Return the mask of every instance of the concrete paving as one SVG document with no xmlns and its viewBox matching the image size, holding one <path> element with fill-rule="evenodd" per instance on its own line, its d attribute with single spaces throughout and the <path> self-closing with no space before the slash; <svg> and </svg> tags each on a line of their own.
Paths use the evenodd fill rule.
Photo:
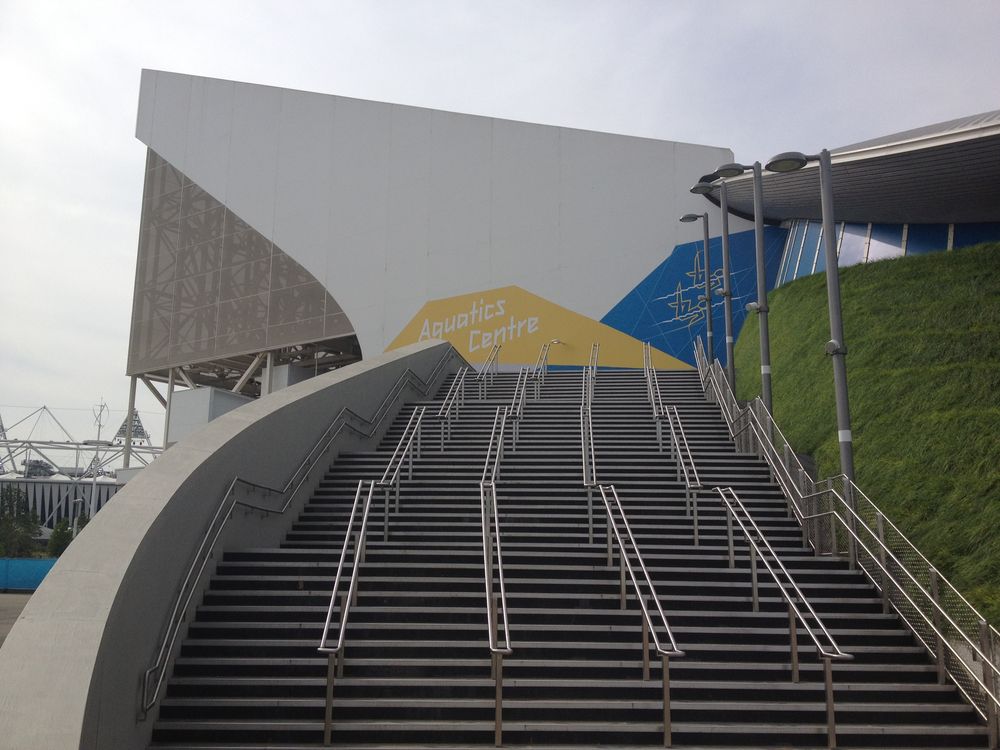
<svg viewBox="0 0 1000 750">
<path fill-rule="evenodd" d="M 0 593 L 0 646 L 2 644 L 23 609 L 30 598 L 32 594 L 24 593 Z"/>
</svg>

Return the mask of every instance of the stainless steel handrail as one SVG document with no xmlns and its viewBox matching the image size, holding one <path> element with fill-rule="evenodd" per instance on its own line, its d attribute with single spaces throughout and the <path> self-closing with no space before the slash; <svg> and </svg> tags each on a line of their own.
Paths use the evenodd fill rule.
<svg viewBox="0 0 1000 750">
<path fill-rule="evenodd" d="M 480 483 L 481 517 L 488 640 L 491 657 L 491 675 L 495 683 L 495 744 L 499 747 L 502 743 L 503 656 L 512 654 L 503 562 L 500 528 L 496 490 L 496 481 L 499 476 L 505 441 L 504 432 L 510 415 L 508 407 L 497 407 Z M 494 588 L 494 561 L 496 565 L 500 594 L 498 603 Z M 503 643 L 498 642 L 497 627 L 502 620 L 503 626 Z"/>
<path fill-rule="evenodd" d="M 436 415 L 440 426 L 440 451 L 444 452 L 446 438 L 450 440 L 453 420 L 457 417 L 459 410 L 464 404 L 465 379 L 470 369 L 469 367 L 462 367 L 456 374 L 443 401 Z"/>
<path fill-rule="evenodd" d="M 482 367 L 477 374 L 476 379 L 479 389 L 479 399 L 485 399 L 487 392 L 487 384 L 492 385 L 495 374 L 498 368 L 498 364 L 499 352 L 502 346 L 499 342 L 493 345 L 493 346 Z"/>
<path fill-rule="evenodd" d="M 704 384 L 706 395 L 717 402 L 739 450 L 754 452 L 765 461 L 789 502 L 791 512 L 801 525 L 807 542 L 820 554 L 840 555 L 837 528 L 842 528 L 850 564 L 859 567 L 882 594 L 884 610 L 894 609 L 936 660 L 939 682 L 948 675 L 986 721 L 992 743 L 997 741 L 997 718 L 1000 713 L 1000 667 L 996 664 L 1000 651 L 1000 634 L 934 567 L 858 486 L 842 475 L 825 480 L 825 489 L 811 491 L 822 483 L 813 483 L 786 438 L 758 397 L 740 410 L 719 362 L 706 369 Z M 808 502 L 818 506 L 824 496 L 832 510 L 825 513 L 811 512 L 805 507 Z M 820 530 L 820 521 L 830 518 L 827 530 Z M 843 493 L 833 489 L 834 482 L 842 483 Z M 914 568 L 921 569 L 927 578 L 924 582 Z M 890 535 L 897 544 L 896 550 L 888 543 Z M 951 610 L 945 606 L 945 600 L 952 602 Z M 869 519 L 858 511 L 864 507 Z M 862 544 L 862 533 L 870 544 Z M 780 452 L 773 440 L 784 448 Z"/>
<path fill-rule="evenodd" d="M 328 637 L 337 597 L 361 499 L 365 481 L 360 479 L 346 530 L 337 570 L 320 642 L 317 651 L 328 654 L 326 695 L 324 721 L 324 745 L 331 745 L 332 723 L 332 707 L 335 678 L 343 676 L 345 654 L 345 641 L 350 610 L 351 606 L 356 603 L 359 571 L 364 562 L 367 540 L 368 521 L 374 493 L 375 481 L 369 481 L 369 489 L 363 505 L 360 528 L 354 537 L 354 552 L 351 563 L 351 573 L 348 591 L 342 595 L 341 602 L 338 638 L 335 647 L 328 646 Z"/>
<path fill-rule="evenodd" d="M 944 673 L 945 663 L 942 652 L 947 649 L 953 657 L 963 663 L 969 656 L 982 665 L 983 674 L 982 678 L 970 670 L 968 675 L 974 686 L 980 688 L 990 707 L 985 712 L 963 684 L 956 680 L 956 685 L 983 718 L 991 725 L 1000 710 L 1000 698 L 996 693 L 996 685 L 1000 684 L 1000 672 L 990 647 L 984 649 L 965 634 L 963 629 L 910 572 L 889 549 L 884 552 L 892 557 L 891 561 L 910 579 L 911 585 L 928 600 L 936 611 L 928 615 L 904 586 L 895 585 L 894 589 L 917 613 L 934 636 L 934 643 L 930 643 L 916 628 L 914 633 L 931 655 L 935 653 L 940 673 Z M 878 550 L 872 551 L 854 528 L 843 519 L 835 509 L 805 517 L 809 520 L 828 516 L 833 523 L 839 523 L 846 534 L 851 536 L 859 547 L 880 571 L 881 583 L 873 581 L 885 597 L 890 586 L 898 580 Z M 965 641 L 961 649 L 956 647 L 943 631 L 942 620 Z M 816 495 L 832 492 L 847 512 L 853 513 L 846 501 L 834 491 L 826 490 Z M 879 541 L 869 528 L 870 538 Z M 987 625 L 984 619 L 981 624 Z"/>
<path fill-rule="evenodd" d="M 383 540 L 387 541 L 389 537 L 389 501 L 390 491 L 394 489 L 394 511 L 399 513 L 400 495 L 400 476 L 404 462 L 408 461 L 407 478 L 412 479 L 414 458 L 420 459 L 421 445 L 422 421 L 427 407 L 419 406 L 414 409 L 381 478 L 376 482 L 384 491 L 383 522 Z"/>
<path fill-rule="evenodd" d="M 655 369 L 652 364 L 651 345 L 647 342 L 643 342 L 643 365 L 647 388 L 647 397 L 651 407 L 652 415 L 655 424 L 658 448 L 662 453 L 664 449 L 662 423 L 666 415 L 659 384 Z"/>
<path fill-rule="evenodd" d="M 693 519 L 693 534 L 695 546 L 699 544 L 698 492 L 703 487 L 690 448 L 685 431 L 676 406 L 671 404 L 665 408 L 671 440 L 671 457 L 676 463 L 676 477 L 678 481 L 683 481 L 685 489 L 685 513 Z"/>
<path fill-rule="evenodd" d="M 593 393 L 593 370 L 589 367 L 584 367 L 582 372 L 581 393 L 580 426 L 581 453 L 583 477 L 583 485 L 586 489 L 587 497 L 588 543 L 593 543 L 593 489 L 598 485 L 597 474 L 596 453 L 594 443 L 591 404 Z"/>
<path fill-rule="evenodd" d="M 832 677 L 832 660 L 852 660 L 853 656 L 842 651 L 771 545 L 763 534 L 742 502 L 731 487 L 715 487 L 726 510 L 730 567 L 735 567 L 735 545 L 733 535 L 733 520 L 740 528 L 749 543 L 749 563 L 751 574 L 753 611 L 759 611 L 759 597 L 757 567 L 758 557 L 774 580 L 778 590 L 788 607 L 791 670 L 793 683 L 799 681 L 798 639 L 796 620 L 803 626 L 816 648 L 818 656 L 823 660 L 827 718 L 828 748 L 836 748 L 835 710 Z M 826 641 L 825 646 L 802 611 L 796 599 L 805 607 Z"/>
<path fill-rule="evenodd" d="M 563 343 L 558 339 L 552 339 L 541 346 L 535 363 L 531 370 L 530 378 L 534 383 L 534 398 L 537 400 L 540 396 L 540 391 L 541 387 L 544 383 L 548 368 L 548 358 L 550 349 L 553 344 L 558 344 Z"/>
<path fill-rule="evenodd" d="M 587 403 L 588 407 L 593 403 L 594 397 L 594 389 L 596 382 L 600 346 L 597 341 L 592 344 L 588 367 L 590 373 L 588 399 Z"/>
<path fill-rule="evenodd" d="M 220 502 L 218 508 L 206 530 L 193 557 L 176 596 L 154 664 L 143 673 L 141 711 L 144 715 L 156 703 L 165 675 L 164 667 L 169 656 L 173 652 L 180 627 L 186 616 L 195 592 L 234 509 L 238 506 L 268 514 L 283 514 L 291 504 L 296 495 L 310 477 L 317 464 L 344 430 L 350 430 L 363 437 L 371 437 L 383 422 L 393 404 L 404 388 L 413 388 L 426 395 L 449 360 L 460 356 L 454 348 L 449 348 L 436 363 L 426 382 L 408 367 L 398 378 L 370 419 L 363 417 L 347 407 L 341 409 L 288 479 L 283 488 L 276 488 L 234 476 Z M 254 489 L 286 497 L 280 508 L 257 505 L 238 498 L 235 493 L 237 486 L 247 491 Z M 351 424 L 349 420 L 357 421 L 367 426 L 366 430 Z"/>
<path fill-rule="evenodd" d="M 522 367 L 519 370 L 514 392 L 509 410 L 508 419 L 512 424 L 511 437 L 511 446 L 512 450 L 516 450 L 516 445 L 519 438 L 520 430 L 520 426 L 523 416 L 529 372 L 528 368 Z"/>
<path fill-rule="evenodd" d="M 652 634 L 655 649 L 661 658 L 664 738 L 664 746 L 669 747 L 672 743 L 671 705 L 670 696 L 669 657 L 684 657 L 686 653 L 679 648 L 664 611 L 651 576 L 645 564 L 614 485 L 600 485 L 600 490 L 607 513 L 607 561 L 610 568 L 613 564 L 612 534 L 617 542 L 619 551 L 620 607 L 626 610 L 625 575 L 626 568 L 632 582 L 636 598 L 642 613 L 643 680 L 647 682 L 650 678 L 649 651 L 649 634 Z M 660 625 L 669 640 L 669 647 L 665 647 L 661 642 L 646 602 L 646 598 L 633 567 L 630 557 L 634 556 L 642 572 L 650 597 L 655 604 L 660 618 Z M 630 546 L 627 550 L 611 503 L 608 498 L 608 490 L 612 496 Z"/>
</svg>

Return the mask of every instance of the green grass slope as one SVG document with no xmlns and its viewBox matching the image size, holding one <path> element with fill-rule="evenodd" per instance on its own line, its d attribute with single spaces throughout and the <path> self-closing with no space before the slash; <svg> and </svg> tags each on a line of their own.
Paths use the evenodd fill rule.
<svg viewBox="0 0 1000 750">
<path fill-rule="evenodd" d="M 840 269 L 857 483 L 947 578 L 994 623 L 1000 621 L 1000 244 L 987 244 L 952 252 L 942 252 Z M 769 295 L 775 419 L 797 450 L 815 456 L 821 478 L 840 472 L 831 360 L 823 350 L 829 335 L 825 273 L 792 282 Z M 750 317 L 736 345 L 737 395 L 742 400 L 759 395 L 759 341 L 756 317 Z"/>
</svg>

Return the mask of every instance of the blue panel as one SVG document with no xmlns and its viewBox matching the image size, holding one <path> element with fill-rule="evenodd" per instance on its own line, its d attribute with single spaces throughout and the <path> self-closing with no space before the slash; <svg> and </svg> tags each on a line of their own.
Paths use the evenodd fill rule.
<svg viewBox="0 0 1000 750">
<path fill-rule="evenodd" d="M 967 223 L 967 224 L 954 224 L 954 235 L 953 248 L 960 248 L 984 242 L 1000 241 L 1000 223 Z"/>
<path fill-rule="evenodd" d="M 823 236 L 817 250 L 816 261 L 814 267 L 814 273 L 824 272 L 826 268 L 826 244 L 827 238 Z M 842 222 L 834 222 L 834 239 L 835 247 L 844 225 Z"/>
<path fill-rule="evenodd" d="M 907 236 L 906 255 L 915 255 L 947 250 L 948 224 L 908 224 Z"/>
<path fill-rule="evenodd" d="M 705 327 L 704 305 L 697 298 L 704 293 L 705 275 L 701 242 L 693 242 L 676 246 L 672 253 L 602 318 L 601 322 L 640 340 L 647 341 L 660 350 L 690 364 L 694 365 L 693 342 L 696 336 L 704 341 Z M 730 236 L 730 256 L 734 336 L 738 334 L 746 315 L 745 304 L 757 299 L 754 232 L 746 231 Z M 723 287 L 721 237 L 710 238 L 713 300 L 712 311 L 715 355 L 724 359 L 726 347 L 723 298 L 715 293 Z M 765 269 L 768 288 L 775 285 L 788 231 L 778 227 L 765 227 Z"/>
<path fill-rule="evenodd" d="M 35 591 L 45 576 L 56 562 L 56 558 L 0 558 L 0 590 Z"/>
<path fill-rule="evenodd" d="M 865 244 L 868 228 L 868 224 L 861 224 L 847 223 L 844 229 L 839 252 L 838 267 L 845 267 L 864 262 L 865 254 Z"/>
<path fill-rule="evenodd" d="M 873 224 L 868 254 L 867 263 L 887 258 L 902 256 L 902 224 Z"/>
<path fill-rule="evenodd" d="M 821 233 L 822 222 L 814 221 L 808 223 L 802 250 L 795 273 L 794 278 L 798 278 L 812 274 L 813 264 L 815 260 L 817 248 Z"/>
</svg>

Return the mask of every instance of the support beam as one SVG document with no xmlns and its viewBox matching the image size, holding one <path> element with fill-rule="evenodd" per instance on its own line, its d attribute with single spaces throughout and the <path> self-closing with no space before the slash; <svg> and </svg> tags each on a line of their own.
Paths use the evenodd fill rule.
<svg viewBox="0 0 1000 750">
<path fill-rule="evenodd" d="M 130 379 L 130 384 L 127 413 L 124 451 L 123 462 L 123 468 L 127 469 L 130 468 L 130 461 L 132 453 L 133 428 L 135 408 L 137 377 L 133 375 Z"/>
<path fill-rule="evenodd" d="M 255 358 L 236 384 L 231 390 L 235 393 L 240 393 L 259 368 L 267 353 L 261 352 L 255 356 Z"/>
<path fill-rule="evenodd" d="M 146 386 L 163 408 L 167 408 L 167 402 L 164 398 L 147 377 L 144 375 L 138 377 Z"/>
<path fill-rule="evenodd" d="M 168 376 L 168 384 L 166 400 L 165 404 L 166 412 L 164 423 L 163 449 L 166 450 L 168 447 L 168 439 L 171 411 L 171 405 L 175 382 L 174 368 L 171 368 Z"/>
<path fill-rule="evenodd" d="M 273 389 L 273 372 L 275 364 L 274 352 L 267 352 L 266 372 L 263 384 L 262 383 L 261 395 L 269 395 Z"/>
<path fill-rule="evenodd" d="M 185 370 L 182 368 L 174 368 L 175 373 L 180 377 L 186 387 L 193 389 L 197 387 Z"/>
</svg>

